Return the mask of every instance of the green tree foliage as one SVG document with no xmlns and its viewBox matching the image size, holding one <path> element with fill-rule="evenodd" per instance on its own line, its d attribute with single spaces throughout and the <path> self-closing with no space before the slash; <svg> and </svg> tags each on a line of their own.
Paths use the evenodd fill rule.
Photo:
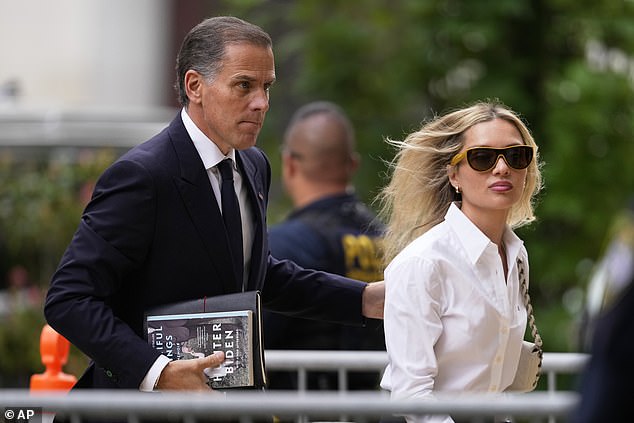
<svg viewBox="0 0 634 423">
<path fill-rule="evenodd" d="M 4 357 L 0 364 L 0 387 L 28 387 L 30 376 L 44 371 L 44 367 L 41 362 L 39 344 L 39 332 L 44 324 L 44 319 L 39 309 L 29 309 L 25 308 L 17 310 L 8 316 L 3 316 L 3 324 L 0 328 L 0 353 Z"/>
<path fill-rule="evenodd" d="M 530 253 L 533 299 L 548 351 L 576 350 L 575 321 L 582 305 L 580 299 L 593 261 L 601 254 L 610 222 L 634 192 L 632 89 L 634 82 L 634 61 L 627 53 L 634 50 L 634 3 L 555 0 L 504 0 L 475 2 L 463 0 L 398 1 L 370 0 L 361 2 L 312 0 L 267 2 L 253 0 L 236 7 L 227 3 L 227 10 L 270 29 L 275 42 L 278 82 L 273 90 L 270 117 L 260 143 L 275 158 L 277 141 L 293 107 L 308 100 L 325 99 L 340 103 L 350 114 L 355 124 L 364 162 L 357 180 L 360 194 L 370 201 L 386 180 L 386 161 L 394 156 L 383 141 L 385 137 L 399 138 L 432 116 L 480 99 L 497 98 L 523 115 L 540 147 L 546 186 L 537 207 L 538 222 L 520 231 Z"/>
<path fill-rule="evenodd" d="M 8 148 L 0 152 L 0 236 L 3 246 L 5 272 L 2 295 L 3 306 L 0 315 L 0 370 L 0 387 L 28 387 L 30 375 L 44 371 L 40 356 L 40 333 L 45 322 L 42 312 L 42 300 L 49 280 L 76 228 L 83 208 L 92 190 L 92 183 L 114 158 L 115 152 L 108 150 L 84 150 L 72 155 L 60 155 L 56 157 L 32 158 L 15 157 Z M 66 371 L 78 375 L 86 361 L 85 357 L 73 346 Z M 10 281 L 11 270 L 19 267 L 25 270 L 24 285 L 17 286 Z"/>
<path fill-rule="evenodd" d="M 103 170 L 116 157 L 114 151 L 86 149 L 75 154 L 35 159 L 14 158 L 11 151 L 7 149 L 0 156 L 0 227 L 0 233 L 12 264 L 26 266 L 33 283 L 46 288 L 49 279 L 77 226 L 82 210 L 92 191 L 92 184 Z"/>
</svg>

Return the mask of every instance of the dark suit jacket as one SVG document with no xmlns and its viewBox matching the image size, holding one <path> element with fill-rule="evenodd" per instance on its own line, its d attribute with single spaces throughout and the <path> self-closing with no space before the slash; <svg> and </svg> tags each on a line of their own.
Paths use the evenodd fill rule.
<svg viewBox="0 0 634 423">
<path fill-rule="evenodd" d="M 630 421 L 634 416 L 634 397 L 632 393 L 632 383 L 634 379 L 634 277 L 621 295 L 597 322 L 594 332 L 590 361 L 582 376 L 580 390 L 580 400 L 569 421 L 573 423 L 584 423 Z"/>
<path fill-rule="evenodd" d="M 48 323 L 93 360 L 77 387 L 138 389 L 140 383 L 158 355 L 142 337 L 143 310 L 158 304 L 235 292 L 237 285 L 232 269 L 228 241 L 219 208 L 210 185 L 207 173 L 179 115 L 159 134 L 125 154 L 105 171 L 98 181 L 91 201 L 84 211 L 79 226 L 52 279 L 45 305 L 45 313 Z M 265 307 L 290 314 L 358 325 L 362 325 L 361 294 L 365 284 L 334 275 L 302 269 L 288 261 L 279 261 L 270 256 L 267 242 L 266 211 L 271 175 L 269 163 L 262 151 L 255 148 L 236 152 L 238 165 L 248 188 L 253 215 L 254 238 L 248 290 L 261 289 Z"/>
</svg>

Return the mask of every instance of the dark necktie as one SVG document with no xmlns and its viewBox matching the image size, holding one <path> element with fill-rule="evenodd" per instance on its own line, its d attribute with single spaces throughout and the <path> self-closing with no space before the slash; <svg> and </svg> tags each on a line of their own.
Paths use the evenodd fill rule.
<svg viewBox="0 0 634 423">
<path fill-rule="evenodd" d="M 222 180 L 221 187 L 221 192 L 222 214 L 226 230 L 229 240 L 233 265 L 234 273 L 236 275 L 238 291 L 242 291 L 243 279 L 243 252 L 242 229 L 240 210 L 238 201 L 234 187 L 232 164 L 231 159 L 224 159 L 217 166 L 220 172 Z"/>
</svg>

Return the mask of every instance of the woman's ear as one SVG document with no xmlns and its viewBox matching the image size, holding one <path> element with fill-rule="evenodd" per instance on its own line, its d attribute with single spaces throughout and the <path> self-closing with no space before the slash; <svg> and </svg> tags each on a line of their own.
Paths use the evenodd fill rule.
<svg viewBox="0 0 634 423">
<path fill-rule="evenodd" d="M 447 172 L 448 178 L 451 184 L 454 188 L 459 187 L 459 183 L 457 175 L 457 168 L 456 166 L 448 165 L 447 168 Z"/>
</svg>

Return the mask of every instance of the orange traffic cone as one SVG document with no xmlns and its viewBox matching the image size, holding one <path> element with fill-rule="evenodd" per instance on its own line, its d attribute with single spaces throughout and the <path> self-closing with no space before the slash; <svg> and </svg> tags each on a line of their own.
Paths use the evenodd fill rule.
<svg viewBox="0 0 634 423">
<path fill-rule="evenodd" d="M 69 341 L 59 334 L 50 326 L 47 323 L 42 330 L 40 341 L 40 351 L 42 363 L 45 365 L 45 372 L 41 374 L 35 374 L 31 376 L 30 383 L 30 391 L 69 391 L 77 380 L 75 376 L 68 374 L 62 372 L 62 366 L 66 364 L 68 358 L 70 346 Z"/>
</svg>

